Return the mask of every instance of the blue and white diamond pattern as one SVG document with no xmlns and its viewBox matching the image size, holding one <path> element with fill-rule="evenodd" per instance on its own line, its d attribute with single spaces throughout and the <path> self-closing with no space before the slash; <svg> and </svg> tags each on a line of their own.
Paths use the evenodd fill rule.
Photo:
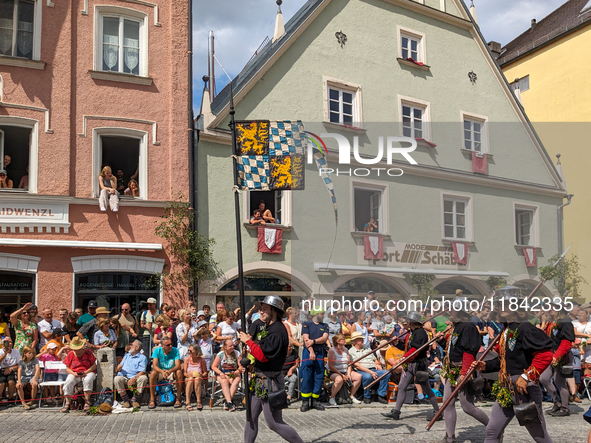
<svg viewBox="0 0 591 443">
<path fill-rule="evenodd" d="M 306 142 L 306 137 L 304 127 L 301 121 L 270 121 L 269 144 L 269 156 L 278 156 L 294 154 L 304 154 L 304 149 Z"/>
<path fill-rule="evenodd" d="M 238 163 L 238 169 L 239 185 L 241 189 L 262 190 L 269 190 L 269 179 L 270 175 L 269 156 L 240 156 Z"/>
</svg>

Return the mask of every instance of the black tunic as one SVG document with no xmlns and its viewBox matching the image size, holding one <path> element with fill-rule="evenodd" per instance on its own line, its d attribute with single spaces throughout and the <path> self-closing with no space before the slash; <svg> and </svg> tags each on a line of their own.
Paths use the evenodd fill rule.
<svg viewBox="0 0 591 443">
<path fill-rule="evenodd" d="M 426 344 L 429 340 L 427 332 L 422 328 L 418 328 L 411 332 L 411 335 L 409 339 L 409 344 L 408 349 L 415 348 L 413 349 L 417 350 L 422 346 Z M 425 348 L 416 355 L 415 360 L 426 359 L 427 355 L 427 348 Z"/>
<path fill-rule="evenodd" d="M 475 358 L 482 345 L 482 338 L 476 326 L 473 322 L 462 322 L 455 325 L 452 337 L 450 340 L 450 348 L 449 355 L 451 363 L 462 363 L 464 353 L 472 354 Z"/>
<path fill-rule="evenodd" d="M 254 322 L 251 326 L 249 333 L 252 337 L 253 341 L 258 344 L 268 361 L 266 363 L 255 359 L 255 368 L 261 371 L 281 371 L 286 359 L 288 346 L 289 342 L 288 335 L 286 328 L 281 321 L 277 321 L 266 327 L 267 335 L 258 342 L 255 336 L 265 328 L 265 323 L 259 319 Z"/>
<path fill-rule="evenodd" d="M 553 342 L 552 351 L 555 352 L 558 348 L 563 340 L 567 340 L 571 342 L 575 342 L 575 334 L 574 327 L 570 318 L 566 317 L 557 322 L 558 326 L 557 329 L 553 330 L 552 335 L 550 338 Z"/>
<path fill-rule="evenodd" d="M 505 355 L 507 372 L 509 376 L 520 375 L 530 367 L 533 360 L 533 354 L 539 351 L 550 350 L 552 347 L 552 341 L 541 329 L 537 328 L 529 322 L 527 321 L 521 323 L 513 322 L 507 325 L 507 329 L 508 333 L 505 340 Z M 498 357 L 487 362 L 485 372 L 496 372 L 500 370 L 500 361 Z M 511 349 L 509 334 L 517 329 L 517 336 L 515 346 Z"/>
</svg>

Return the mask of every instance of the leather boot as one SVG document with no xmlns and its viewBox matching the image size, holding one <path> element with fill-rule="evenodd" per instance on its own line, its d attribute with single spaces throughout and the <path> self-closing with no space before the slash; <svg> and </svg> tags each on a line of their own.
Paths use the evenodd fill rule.
<svg viewBox="0 0 591 443">
<path fill-rule="evenodd" d="M 394 420 L 398 420 L 400 419 L 401 411 L 393 409 L 392 410 L 391 412 L 386 414 L 384 413 L 381 414 L 382 416 L 393 419 Z"/>
<path fill-rule="evenodd" d="M 302 412 L 306 412 L 310 410 L 310 399 L 308 398 L 302 398 L 302 404 L 300 410 Z"/>
<path fill-rule="evenodd" d="M 560 408 L 559 404 L 555 402 L 553 408 L 549 410 L 546 410 L 547 415 L 548 414 L 552 414 L 559 411 L 560 409 Z"/>
<path fill-rule="evenodd" d="M 570 416 L 570 412 L 569 408 L 562 407 L 561 409 L 556 412 L 552 413 L 551 415 L 555 417 L 561 417 Z"/>
<path fill-rule="evenodd" d="M 325 411 L 325 407 L 321 405 L 319 399 L 312 398 L 312 401 L 311 408 L 321 411 Z"/>
</svg>

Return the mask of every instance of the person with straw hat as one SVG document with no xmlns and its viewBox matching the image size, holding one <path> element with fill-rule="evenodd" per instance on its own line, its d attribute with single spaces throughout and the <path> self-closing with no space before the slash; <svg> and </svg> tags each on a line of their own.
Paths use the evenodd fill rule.
<svg viewBox="0 0 591 443">
<path fill-rule="evenodd" d="M 71 350 L 66 357 L 63 362 L 66 366 L 67 378 L 63 388 L 66 402 L 61 412 L 65 413 L 69 412 L 73 392 L 76 385 L 82 381 L 83 387 L 85 399 L 85 404 L 84 411 L 88 411 L 91 407 L 90 396 L 93 390 L 93 386 L 96 376 L 96 359 L 90 349 L 86 348 L 87 341 L 77 336 L 71 340 L 69 346 Z"/>
</svg>

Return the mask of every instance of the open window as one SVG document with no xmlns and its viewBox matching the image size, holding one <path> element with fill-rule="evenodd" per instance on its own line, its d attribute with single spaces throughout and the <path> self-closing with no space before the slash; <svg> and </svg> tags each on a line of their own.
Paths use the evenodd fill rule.
<svg viewBox="0 0 591 443">
<path fill-rule="evenodd" d="M 0 192 L 8 189 L 28 191 L 30 187 L 29 181 L 30 149 L 32 137 L 32 128 L 17 126 L 0 125 L 0 170 L 6 171 L 5 175 L 0 173 Z"/>
<path fill-rule="evenodd" d="M 291 227 L 290 200 L 290 191 L 256 191 L 254 192 L 248 191 L 245 195 L 246 206 L 249 210 L 245 215 L 245 222 L 248 223 L 255 210 L 264 206 L 264 210 L 261 216 L 267 213 L 267 217 L 271 217 L 275 219 L 273 223 Z M 269 218 L 266 223 L 272 223 Z"/>
<path fill-rule="evenodd" d="M 387 234 L 388 230 L 388 212 L 386 207 L 388 202 L 387 192 L 387 188 L 362 182 L 353 182 L 353 194 L 352 231 L 363 231 L 383 234 Z"/>
<path fill-rule="evenodd" d="M 536 247 L 539 245 L 537 233 L 538 233 L 537 207 L 520 205 L 516 204 L 514 206 L 515 240 L 515 244 L 519 246 L 529 246 Z"/>
</svg>

